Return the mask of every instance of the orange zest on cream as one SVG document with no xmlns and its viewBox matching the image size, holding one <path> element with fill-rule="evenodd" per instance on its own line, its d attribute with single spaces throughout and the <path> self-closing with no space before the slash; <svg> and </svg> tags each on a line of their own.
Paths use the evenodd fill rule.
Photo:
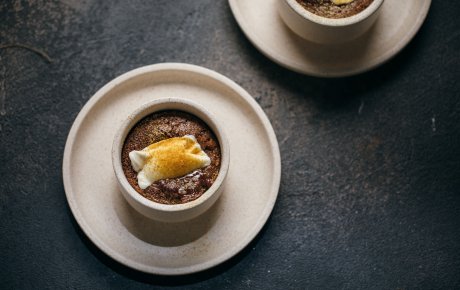
<svg viewBox="0 0 460 290">
<path fill-rule="evenodd" d="M 350 3 L 354 1 L 355 0 L 330 0 L 334 3 L 333 4 L 337 5 L 341 5 Z"/>
<path fill-rule="evenodd" d="M 129 156 L 133 169 L 138 173 L 137 177 L 140 188 L 145 189 L 156 181 L 163 179 L 174 178 L 184 176 L 198 169 L 210 165 L 211 161 L 208 155 L 202 150 L 200 145 L 193 135 L 186 135 L 182 137 L 176 137 L 167 139 L 154 143 L 139 151 L 130 151 Z"/>
</svg>

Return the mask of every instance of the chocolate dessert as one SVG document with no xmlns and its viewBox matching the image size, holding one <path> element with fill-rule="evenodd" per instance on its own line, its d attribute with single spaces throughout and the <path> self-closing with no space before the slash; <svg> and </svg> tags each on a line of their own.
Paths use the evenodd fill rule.
<svg viewBox="0 0 460 290">
<path fill-rule="evenodd" d="M 160 111 L 152 114 L 144 118 L 135 125 L 131 130 L 125 140 L 122 151 L 122 166 L 124 173 L 132 187 L 140 194 L 150 200 L 164 204 L 179 204 L 189 202 L 198 198 L 211 186 L 218 176 L 221 160 L 221 153 L 219 144 L 216 137 L 211 130 L 203 121 L 188 113 L 180 111 Z M 142 189 L 138 182 L 138 173 L 133 167 L 132 162 L 129 156 L 130 152 L 142 150 L 150 145 L 171 138 L 184 136 L 192 136 L 192 139 L 196 141 L 204 152 L 210 158 L 210 164 L 202 168 L 197 169 L 190 173 L 180 177 L 161 179 L 154 182 L 144 189 Z"/>
<path fill-rule="evenodd" d="M 352 16 L 359 13 L 368 7 L 374 0 L 354 0 L 348 3 L 342 4 L 336 4 L 341 2 L 340 1 L 328 0 L 295 0 L 300 4 L 308 11 L 320 16 L 328 18 L 343 18 Z"/>
</svg>

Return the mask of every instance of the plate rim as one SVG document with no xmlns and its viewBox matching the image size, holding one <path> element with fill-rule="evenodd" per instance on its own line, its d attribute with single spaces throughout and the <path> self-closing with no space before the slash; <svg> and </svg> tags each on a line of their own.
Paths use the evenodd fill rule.
<svg viewBox="0 0 460 290">
<path fill-rule="evenodd" d="M 128 267 L 145 273 L 158 275 L 173 276 L 197 273 L 211 268 L 224 262 L 241 252 L 259 233 L 269 218 L 276 202 L 279 192 L 281 177 L 281 159 L 279 145 L 273 128 L 267 116 L 260 106 L 248 92 L 235 82 L 229 78 L 213 70 L 199 66 L 185 63 L 168 62 L 148 65 L 137 68 L 124 73 L 108 82 L 93 94 L 79 112 L 72 125 L 65 144 L 62 166 L 63 181 L 66 198 L 72 214 L 80 227 L 87 237 L 104 253 L 116 261 Z M 273 172 L 274 178 L 272 182 L 270 196 L 258 220 L 253 226 L 253 230 L 249 231 L 233 249 L 218 257 L 202 263 L 180 268 L 168 268 L 154 267 L 138 263 L 132 260 L 127 259 L 108 246 L 94 233 L 81 213 L 76 202 L 73 197 L 75 195 L 72 188 L 70 173 L 71 168 L 70 161 L 73 153 L 72 149 L 76 139 L 77 134 L 83 121 L 92 107 L 96 104 L 108 93 L 119 85 L 140 75 L 167 70 L 174 70 L 186 72 L 196 73 L 215 80 L 229 88 L 246 101 L 262 123 L 264 129 L 270 142 L 270 146 L 274 163 Z"/>
<path fill-rule="evenodd" d="M 399 40 L 395 46 L 381 54 L 373 64 L 352 70 L 340 72 L 327 72 L 323 70 L 312 70 L 304 69 L 294 66 L 292 61 L 268 48 L 263 46 L 263 42 L 256 34 L 251 32 L 250 30 L 251 25 L 246 24 L 238 6 L 238 2 L 243 0 L 228 0 L 231 11 L 238 25 L 248 40 L 266 57 L 277 64 L 287 69 L 298 73 L 315 77 L 332 78 L 348 77 L 364 73 L 374 69 L 384 64 L 392 59 L 410 43 L 422 26 L 425 21 L 431 6 L 432 0 L 423 0 L 422 13 L 419 14 L 413 26 L 407 32 L 404 37 Z M 422 1 L 416 0 L 415 4 Z M 277 2 L 281 0 L 273 0 Z"/>
</svg>

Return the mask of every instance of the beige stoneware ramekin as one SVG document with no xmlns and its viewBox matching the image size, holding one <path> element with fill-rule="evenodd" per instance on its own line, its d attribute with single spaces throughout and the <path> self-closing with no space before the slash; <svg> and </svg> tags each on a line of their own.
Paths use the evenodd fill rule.
<svg viewBox="0 0 460 290">
<path fill-rule="evenodd" d="M 203 107 L 189 100 L 178 98 L 165 98 L 153 101 L 142 106 L 132 113 L 121 126 L 114 139 L 112 150 L 112 159 L 113 167 L 119 187 L 124 197 L 131 206 L 146 217 L 163 222 L 179 222 L 192 219 L 203 213 L 211 207 L 220 196 L 223 190 L 223 184 L 227 174 L 230 160 L 230 152 L 229 145 L 224 133 L 222 126 L 217 122 L 216 118 Z M 201 196 L 197 199 L 187 203 L 170 205 L 154 202 L 144 197 L 135 190 L 129 183 L 123 171 L 121 160 L 121 156 L 122 150 L 126 137 L 135 124 L 148 115 L 165 110 L 177 110 L 189 113 L 197 117 L 207 124 L 217 138 L 221 149 L 221 165 L 218 176 L 209 189 Z"/>
<path fill-rule="evenodd" d="M 303 38 L 317 43 L 328 44 L 340 43 L 350 41 L 358 37 L 368 30 L 377 19 L 384 0 L 374 0 L 367 8 L 355 15 L 348 17 L 335 19 L 323 17 L 310 12 L 295 0 L 278 0 L 280 16 L 288 27 L 294 32 Z"/>
</svg>

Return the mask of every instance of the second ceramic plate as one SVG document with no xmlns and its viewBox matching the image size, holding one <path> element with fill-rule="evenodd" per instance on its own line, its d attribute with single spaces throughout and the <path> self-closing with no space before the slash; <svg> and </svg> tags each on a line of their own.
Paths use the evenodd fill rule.
<svg viewBox="0 0 460 290">
<path fill-rule="evenodd" d="M 367 71 L 385 62 L 395 55 L 409 43 L 421 26 L 429 10 L 431 0 L 385 0 L 382 9 L 381 14 L 373 27 L 363 36 L 353 41 L 339 46 L 335 45 L 320 45 L 307 41 L 293 33 L 284 23 L 278 13 L 278 0 L 229 0 L 231 9 L 239 25 L 245 34 L 256 47 L 269 58 L 281 65 L 294 71 L 310 75 L 324 77 L 340 77 L 352 75 Z"/>
<path fill-rule="evenodd" d="M 275 135 L 270 123 L 260 107 L 248 93 L 231 80 L 211 70 L 187 64 L 158 64 L 133 70 L 111 81 L 96 93 L 81 110 L 70 131 L 65 148 L 63 164 L 63 174 L 66 196 L 75 219 L 89 238 L 104 252 L 119 262 L 135 269 L 149 273 L 169 275 L 187 274 L 207 269 L 228 259 L 239 252 L 255 237 L 267 220 L 272 210 L 278 194 L 281 167 L 279 150 Z M 139 106 L 155 99 L 169 97 L 187 98 L 207 108 L 224 126 L 231 150 L 230 166 L 222 195 L 213 207 L 204 214 L 193 220 L 181 223 L 171 224 L 152 221 L 133 210 L 124 199 L 118 189 L 111 163 L 111 149 L 114 136 L 122 122 Z"/>
</svg>

